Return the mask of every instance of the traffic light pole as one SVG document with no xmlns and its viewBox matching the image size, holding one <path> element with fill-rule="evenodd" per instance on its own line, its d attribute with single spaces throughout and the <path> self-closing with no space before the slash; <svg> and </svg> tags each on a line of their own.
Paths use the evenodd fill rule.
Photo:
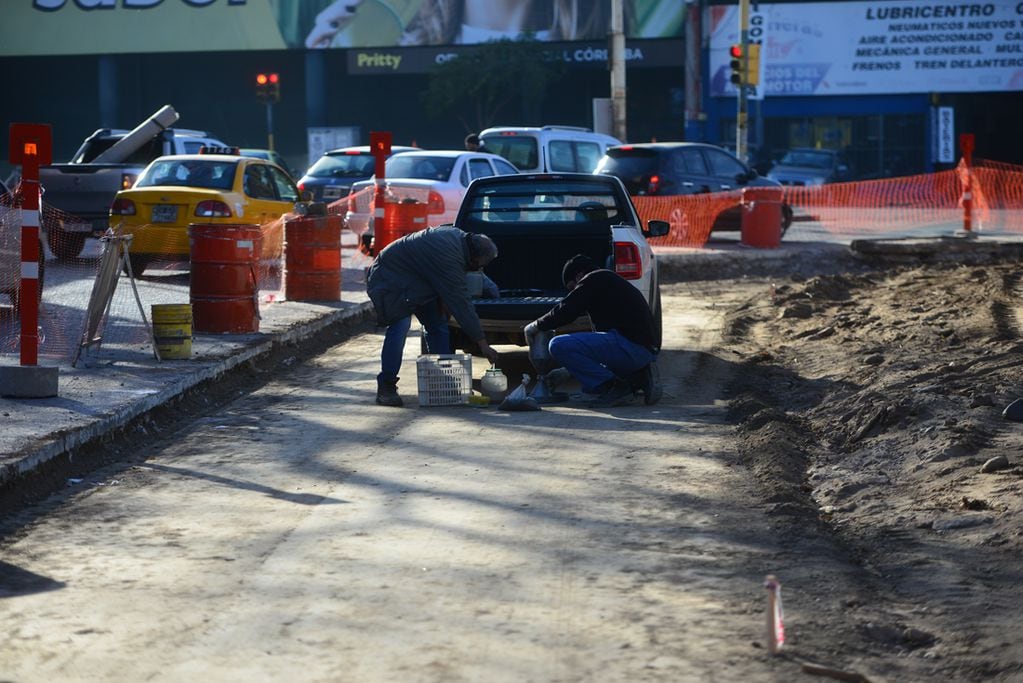
<svg viewBox="0 0 1023 683">
<path fill-rule="evenodd" d="M 267 102 L 266 105 L 267 127 L 268 139 L 268 145 L 267 149 L 274 152 L 273 111 L 273 102 Z"/>
<path fill-rule="evenodd" d="M 611 61 L 610 87 L 611 93 L 614 136 L 623 141 L 627 141 L 626 108 L 626 74 L 625 53 L 624 10 L 622 0 L 611 0 L 611 39 L 610 43 L 611 51 L 610 57 Z"/>
<path fill-rule="evenodd" d="M 745 162 L 747 153 L 748 139 L 748 96 L 746 79 L 744 78 L 738 85 L 736 135 L 736 156 Z M 739 0 L 739 17 L 740 41 L 743 61 L 742 72 L 746 74 L 746 64 L 748 59 L 749 39 L 749 0 Z"/>
</svg>

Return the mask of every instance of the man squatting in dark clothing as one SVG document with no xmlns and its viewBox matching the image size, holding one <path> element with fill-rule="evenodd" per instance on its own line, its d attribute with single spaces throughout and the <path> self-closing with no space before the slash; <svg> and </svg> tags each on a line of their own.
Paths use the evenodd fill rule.
<svg viewBox="0 0 1023 683">
<path fill-rule="evenodd" d="M 548 331 L 569 324 L 584 314 L 589 315 L 594 331 L 559 335 L 550 340 L 549 349 L 551 356 L 579 381 L 584 392 L 598 395 L 591 405 L 595 407 L 610 407 L 630 403 L 638 392 L 643 393 L 645 404 L 652 405 L 660 399 L 662 393 L 655 363 L 660 343 L 650 308 L 640 291 L 615 272 L 598 268 L 591 258 L 580 254 L 569 260 L 563 268 L 563 281 L 569 293 L 550 311 L 525 327 L 524 332 L 529 344 L 538 331 Z"/>
</svg>

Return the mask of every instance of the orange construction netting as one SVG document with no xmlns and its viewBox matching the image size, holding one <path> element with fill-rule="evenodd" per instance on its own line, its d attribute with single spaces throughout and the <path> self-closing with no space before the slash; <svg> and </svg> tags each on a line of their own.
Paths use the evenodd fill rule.
<svg viewBox="0 0 1023 683">
<path fill-rule="evenodd" d="M 793 221 L 785 236 L 786 240 L 832 239 L 838 237 L 895 237 L 949 235 L 963 229 L 964 217 L 963 195 L 968 176 L 972 199 L 971 229 L 978 233 L 1023 233 L 1023 166 L 978 159 L 969 170 L 962 161 L 955 169 L 920 175 L 813 186 L 784 186 L 783 202 L 793 209 Z M 735 215 L 722 226 L 725 217 L 740 210 L 741 192 L 732 191 L 720 193 L 661 197 L 638 196 L 632 198 L 644 223 L 652 219 L 668 220 L 672 229 L 667 236 L 651 240 L 654 245 L 681 247 L 704 247 L 713 230 L 736 229 Z"/>
</svg>

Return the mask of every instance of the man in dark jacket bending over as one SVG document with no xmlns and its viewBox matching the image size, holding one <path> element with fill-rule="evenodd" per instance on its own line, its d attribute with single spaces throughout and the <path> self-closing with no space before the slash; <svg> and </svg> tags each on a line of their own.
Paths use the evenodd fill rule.
<svg viewBox="0 0 1023 683">
<path fill-rule="evenodd" d="M 563 270 L 563 281 L 569 292 L 561 302 L 540 318 L 526 326 L 524 331 L 528 342 L 541 330 L 552 330 L 570 323 L 587 313 L 595 331 L 558 335 L 550 341 L 549 350 L 552 357 L 563 365 L 580 383 L 584 392 L 598 395 L 591 405 L 598 407 L 611 407 L 631 402 L 637 391 L 642 392 L 647 405 L 655 404 L 661 396 L 655 362 L 660 345 L 650 308 L 639 290 L 613 271 L 601 269 L 586 255 L 577 255 L 566 263 Z"/>
<path fill-rule="evenodd" d="M 425 328 L 427 347 L 431 353 L 450 353 L 450 340 L 446 314 L 441 311 L 441 302 L 455 318 L 468 338 L 476 343 L 482 353 L 495 364 L 499 355 L 487 343 L 471 299 L 466 279 L 466 272 L 481 269 L 498 256 L 496 245 L 487 236 L 467 233 L 452 227 L 441 227 L 415 232 L 395 241 L 382 250 L 370 267 L 367 280 L 367 292 L 374 305 L 379 325 L 387 327 L 381 354 L 381 372 L 378 376 L 377 404 L 399 407 L 403 404 L 397 392 L 398 373 L 400 369 L 406 337 L 411 325 L 411 316 L 415 315 Z"/>
</svg>

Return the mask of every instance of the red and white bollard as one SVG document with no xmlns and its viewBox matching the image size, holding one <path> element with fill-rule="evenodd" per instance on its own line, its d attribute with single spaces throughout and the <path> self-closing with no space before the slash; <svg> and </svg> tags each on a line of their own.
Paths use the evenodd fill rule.
<svg viewBox="0 0 1023 683">
<path fill-rule="evenodd" d="M 780 588 L 780 583 L 774 575 L 768 575 L 765 580 L 764 586 L 767 592 L 767 613 L 766 630 L 767 650 L 772 655 L 778 654 L 782 649 L 785 639 L 783 616 Z"/>
<path fill-rule="evenodd" d="M 39 265 L 42 259 L 40 235 L 40 198 L 39 167 L 52 162 L 52 134 L 49 124 L 31 124 L 15 123 L 10 125 L 9 148 L 9 162 L 22 167 L 21 193 L 22 217 L 21 237 L 20 326 L 20 367 L 0 367 L 0 395 L 8 397 L 29 398 L 43 398 L 57 395 L 58 367 L 38 367 L 38 307 L 40 290 Z"/>
<path fill-rule="evenodd" d="M 392 137 L 391 132 L 370 132 L 370 149 L 375 161 L 375 191 L 373 203 L 374 207 L 373 217 L 374 225 L 374 239 L 378 228 L 385 224 L 387 207 L 386 209 L 384 188 L 385 180 L 385 161 L 391 155 Z M 371 250 L 374 256 L 380 251 L 374 245 Z"/>
</svg>

